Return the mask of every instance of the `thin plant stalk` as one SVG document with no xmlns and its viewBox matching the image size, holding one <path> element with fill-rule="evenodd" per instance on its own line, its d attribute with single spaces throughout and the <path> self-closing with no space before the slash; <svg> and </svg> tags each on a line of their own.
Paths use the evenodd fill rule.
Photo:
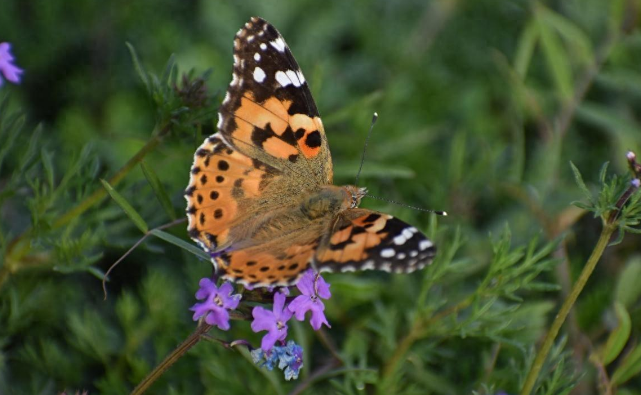
<svg viewBox="0 0 641 395">
<path fill-rule="evenodd" d="M 195 331 L 158 365 L 154 369 L 150 374 L 146 376 L 131 393 L 131 395 L 141 395 L 166 371 L 186 353 L 190 349 L 203 339 L 203 335 L 207 333 L 213 326 L 206 324 L 200 324 L 195 330 Z"/>
<path fill-rule="evenodd" d="M 562 326 L 580 294 L 591 275 L 604 251 L 608 244 L 613 232 L 617 229 L 616 225 L 608 222 L 604 226 L 599 239 L 583 270 L 580 275 L 567 298 L 562 305 L 551 326 L 545 337 L 542 345 L 538 352 L 532 365 L 529 371 L 522 389 L 519 395 L 529 395 L 532 391 L 546 359 Z"/>
</svg>

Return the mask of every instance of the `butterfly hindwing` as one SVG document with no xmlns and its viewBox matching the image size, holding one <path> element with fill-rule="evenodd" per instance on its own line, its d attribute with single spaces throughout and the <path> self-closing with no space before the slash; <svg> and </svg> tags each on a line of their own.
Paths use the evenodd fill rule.
<svg viewBox="0 0 641 395">
<path fill-rule="evenodd" d="M 364 209 L 350 209 L 340 214 L 329 233 L 324 239 L 315 258 L 315 264 L 320 271 L 337 271 L 341 272 L 373 269 L 396 273 L 409 273 L 422 268 L 431 262 L 436 252 L 435 246 L 429 239 L 414 227 L 390 215 Z"/>
<path fill-rule="evenodd" d="M 261 196 L 272 180 L 280 176 L 279 171 L 245 156 L 226 144 L 218 133 L 207 139 L 196 151 L 190 177 L 190 183 L 184 194 L 188 202 L 187 213 L 189 223 L 188 234 L 209 252 L 225 247 L 229 241 L 230 229 L 250 211 L 254 200 Z"/>
</svg>

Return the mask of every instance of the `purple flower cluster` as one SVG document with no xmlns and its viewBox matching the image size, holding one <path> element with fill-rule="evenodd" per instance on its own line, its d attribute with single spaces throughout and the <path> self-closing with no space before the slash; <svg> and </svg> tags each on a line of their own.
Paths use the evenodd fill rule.
<svg viewBox="0 0 641 395">
<path fill-rule="evenodd" d="M 20 74 L 24 71 L 18 67 L 13 64 L 14 58 L 10 53 L 11 45 L 5 41 L 0 44 L 0 87 L 3 83 L 3 79 L 2 76 L 9 81 L 16 84 L 20 82 Z"/>
<path fill-rule="evenodd" d="M 301 294 L 294 299 L 289 305 L 285 306 L 286 296 L 283 292 L 275 292 L 274 297 L 273 311 L 271 312 L 259 306 L 254 308 L 252 314 L 254 319 L 251 325 L 253 332 L 268 331 L 261 341 L 261 348 L 265 351 L 269 351 L 277 341 L 284 341 L 287 335 L 288 327 L 286 323 L 294 315 L 298 321 L 303 321 L 307 312 L 312 311 L 310 323 L 314 330 L 318 330 L 324 324 L 330 326 L 324 314 L 325 306 L 321 299 L 329 299 L 331 295 L 329 286 L 319 274 L 315 274 L 312 270 L 307 270 L 299 281 L 297 287 Z"/>
<path fill-rule="evenodd" d="M 324 313 L 325 307 L 322 299 L 329 299 L 331 295 L 328 284 L 321 276 L 310 269 L 304 273 L 296 286 L 301 293 L 288 303 L 289 288 L 281 288 L 274 292 L 272 310 L 259 306 L 253 307 L 251 328 L 256 333 L 266 331 L 261 341 L 261 348 L 251 351 L 254 362 L 271 370 L 277 364 L 280 369 L 284 370 L 286 380 L 297 378 L 302 365 L 302 348 L 291 341 L 285 343 L 288 332 L 287 322 L 293 317 L 300 321 L 304 321 L 307 312 L 311 312 L 310 323 L 314 330 L 319 330 L 323 325 L 330 327 Z M 230 328 L 228 310 L 233 310 L 237 308 L 241 298 L 241 294 L 232 294 L 233 288 L 230 283 L 225 283 L 218 287 L 210 278 L 202 278 L 199 284 L 200 288 L 196 294 L 196 298 L 205 302 L 197 303 L 189 310 L 194 311 L 193 319 L 197 320 L 205 316 L 205 322 L 226 331 Z"/>
</svg>

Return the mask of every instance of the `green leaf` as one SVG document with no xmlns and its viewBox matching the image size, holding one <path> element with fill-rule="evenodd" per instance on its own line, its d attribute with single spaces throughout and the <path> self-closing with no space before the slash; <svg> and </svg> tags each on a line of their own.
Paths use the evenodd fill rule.
<svg viewBox="0 0 641 395">
<path fill-rule="evenodd" d="M 52 192 L 54 188 L 54 168 L 53 161 L 51 153 L 45 149 L 41 149 L 41 159 L 43 166 L 45 174 L 46 182 L 49 188 L 48 192 Z"/>
<path fill-rule="evenodd" d="M 570 161 L 570 165 L 574 174 L 575 180 L 577 184 L 586 197 L 590 203 L 590 206 L 594 206 L 593 196 L 587 187 L 584 182 L 581 174 L 577 167 L 571 162 Z"/>
<path fill-rule="evenodd" d="M 151 94 L 151 90 L 149 78 L 148 74 L 141 64 L 136 51 L 132 44 L 125 42 L 129 50 L 136 70 L 147 91 L 147 92 Z"/>
<path fill-rule="evenodd" d="M 618 322 L 618 325 L 610 334 L 601 354 L 601 359 L 604 364 L 607 365 L 614 361 L 621 352 L 627 342 L 631 332 L 631 321 L 628 313 L 624 306 L 620 303 L 616 302 L 614 306 Z"/>
<path fill-rule="evenodd" d="M 599 173 L 599 179 L 600 183 L 604 184 L 606 181 L 607 171 L 609 164 L 610 163 L 606 161 L 602 166 Z"/>
<path fill-rule="evenodd" d="M 514 69 L 518 76 L 523 80 L 527 74 L 528 68 L 538 40 L 539 38 L 539 32 L 536 23 L 532 19 L 523 30 L 518 43 L 514 63 Z"/>
<path fill-rule="evenodd" d="M 556 32 L 552 30 L 548 24 L 544 23 L 539 13 L 537 20 L 537 24 L 542 48 L 549 71 L 551 74 L 559 96 L 565 101 L 569 100 L 573 94 L 573 90 L 572 71 L 567 52 L 564 48 Z"/>
<path fill-rule="evenodd" d="M 209 261 L 211 258 L 206 252 L 190 243 L 187 242 L 161 230 L 156 229 L 152 229 L 149 233 L 155 236 L 179 247 L 196 256 L 201 259 Z"/>
<path fill-rule="evenodd" d="M 637 345 L 635 349 L 626 356 L 621 363 L 612 376 L 611 382 L 616 385 L 620 385 L 624 383 L 633 377 L 641 372 L 641 345 Z"/>
<path fill-rule="evenodd" d="M 589 38 L 586 33 L 581 30 L 578 26 L 568 19 L 557 13 L 539 4 L 537 10 L 540 16 L 541 21 L 557 31 L 560 36 L 564 38 L 569 45 L 566 46 L 578 59 L 581 63 L 586 64 L 592 61 L 594 57 L 592 46 Z"/>
<path fill-rule="evenodd" d="M 41 123 L 34 130 L 31 136 L 28 147 L 25 153 L 21 155 L 19 167 L 19 173 L 22 174 L 27 168 L 31 163 L 36 154 L 38 147 L 42 145 L 40 140 L 43 128 Z"/>
<path fill-rule="evenodd" d="M 628 308 L 633 307 L 637 302 L 641 296 L 641 288 L 639 285 L 639 279 L 641 279 L 641 256 L 633 256 L 627 263 L 619 275 L 615 290 L 615 300 Z"/>
<path fill-rule="evenodd" d="M 173 69 L 174 69 L 176 65 L 175 60 L 175 54 L 171 54 L 170 58 L 169 58 L 165 67 L 165 69 L 161 78 L 161 80 L 165 86 L 166 85 L 170 82 L 170 79 L 173 73 Z"/>
<path fill-rule="evenodd" d="M 121 196 L 118 192 L 111 187 L 107 181 L 100 179 L 101 182 L 107 191 L 110 195 L 118 204 L 139 229 L 144 233 L 148 233 L 148 226 L 141 216 L 137 213 L 135 209 L 127 202 L 125 198 Z"/>
<path fill-rule="evenodd" d="M 145 176 L 161 205 L 171 219 L 174 220 L 176 219 L 176 215 L 174 209 L 168 196 L 164 188 L 157 175 L 151 167 L 147 166 L 143 160 L 140 165 Z"/>
</svg>

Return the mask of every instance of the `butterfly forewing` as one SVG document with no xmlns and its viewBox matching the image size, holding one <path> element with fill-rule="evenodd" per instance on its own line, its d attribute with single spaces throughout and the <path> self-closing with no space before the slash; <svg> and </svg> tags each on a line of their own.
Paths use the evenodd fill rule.
<svg viewBox="0 0 641 395">
<path fill-rule="evenodd" d="M 301 190 L 332 183 L 332 167 L 328 144 L 319 114 L 304 76 L 283 38 L 273 26 L 259 18 L 252 18 L 238 33 L 234 41 L 234 60 L 232 81 L 220 110 L 220 131 L 228 142 L 246 155 L 256 158 L 281 170 L 295 174 L 296 178 L 292 184 L 299 183 Z"/>
</svg>

